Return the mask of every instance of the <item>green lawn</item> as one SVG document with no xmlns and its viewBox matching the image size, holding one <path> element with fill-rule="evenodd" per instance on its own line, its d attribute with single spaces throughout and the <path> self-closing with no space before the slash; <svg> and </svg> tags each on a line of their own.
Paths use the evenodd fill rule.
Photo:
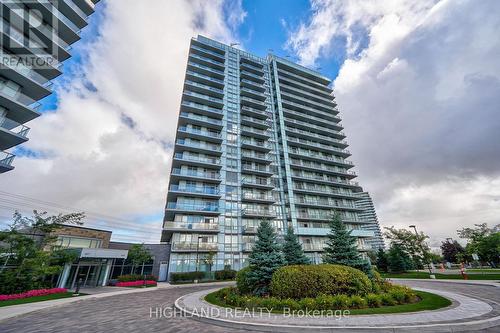
<svg viewBox="0 0 500 333">
<path fill-rule="evenodd" d="M 496 269 L 493 268 L 489 269 L 467 269 L 467 272 L 472 272 L 489 273 L 487 274 L 494 273 L 500 273 L 500 269 Z"/>
<path fill-rule="evenodd" d="M 0 301 L 0 307 L 22 304 L 51 300 L 58 299 L 73 297 L 73 293 L 74 292 L 65 292 L 67 293 L 49 294 L 51 295 L 38 296 L 20 299 L 3 301 Z M 85 294 L 80 293 L 79 297 L 80 296 L 85 295 Z M 79 296 L 74 296 L 74 297 L 78 297 Z"/>
<path fill-rule="evenodd" d="M 429 279 L 429 273 L 425 272 L 408 272 L 406 273 L 395 274 L 389 273 L 381 273 L 382 277 L 387 278 L 398 278 L 421 279 Z M 467 274 L 469 280 L 500 280 L 500 274 L 495 273 L 491 274 Z M 436 279 L 454 279 L 463 280 L 463 277 L 459 274 L 446 274 L 434 273 Z"/>
<path fill-rule="evenodd" d="M 349 310 L 351 315 L 374 314 L 388 314 L 393 313 L 414 312 L 428 310 L 434 310 L 448 306 L 452 304 L 450 300 L 438 295 L 421 291 L 415 291 L 415 294 L 421 299 L 417 303 L 389 306 L 384 306 L 377 308 L 355 309 Z M 205 300 L 209 303 L 223 307 L 233 307 L 227 305 L 216 297 L 216 291 L 205 295 Z M 281 310 L 271 311 L 278 314 L 283 313 Z"/>
</svg>

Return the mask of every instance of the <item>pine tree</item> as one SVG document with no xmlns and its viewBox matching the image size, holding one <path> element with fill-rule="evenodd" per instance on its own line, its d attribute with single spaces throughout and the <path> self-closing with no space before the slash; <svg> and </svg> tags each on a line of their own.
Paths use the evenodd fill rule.
<svg viewBox="0 0 500 333">
<path fill-rule="evenodd" d="M 323 262 L 331 264 L 339 264 L 353 267 L 361 270 L 370 276 L 372 275 L 370 262 L 361 258 L 356 245 L 357 241 L 356 237 L 351 236 L 351 231 L 347 229 L 342 220 L 340 215 L 337 212 L 332 218 L 330 225 L 331 230 L 327 236 L 328 238 L 327 245 L 324 249 Z"/>
<path fill-rule="evenodd" d="M 402 248 L 399 244 L 393 243 L 390 248 L 388 252 L 387 259 L 390 272 L 397 273 L 401 273 L 413 268 L 414 266 L 411 258 Z"/>
<path fill-rule="evenodd" d="M 280 244 L 278 243 L 276 235 L 270 222 L 268 221 L 262 221 L 257 231 L 257 239 L 255 244 L 249 257 L 250 270 L 247 277 L 247 281 L 252 288 L 254 294 L 260 295 L 268 293 L 268 288 L 274 271 L 285 264 Z"/>
<path fill-rule="evenodd" d="M 388 268 L 388 262 L 387 255 L 382 248 L 379 248 L 377 254 L 377 258 L 376 265 L 379 271 L 386 272 L 387 272 Z"/>
<path fill-rule="evenodd" d="M 309 258 L 304 254 L 302 247 L 298 240 L 298 237 L 294 233 L 293 227 L 289 226 L 286 234 L 284 238 L 283 252 L 286 265 L 294 265 L 309 264 L 310 262 Z"/>
</svg>

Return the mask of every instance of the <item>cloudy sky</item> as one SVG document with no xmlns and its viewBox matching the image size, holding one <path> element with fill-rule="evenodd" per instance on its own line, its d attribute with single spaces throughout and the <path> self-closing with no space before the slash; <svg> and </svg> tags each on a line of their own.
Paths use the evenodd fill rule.
<svg viewBox="0 0 500 333">
<path fill-rule="evenodd" d="M 54 211 L 87 211 L 87 226 L 113 229 L 114 240 L 158 242 L 168 182 L 168 175 L 187 54 L 190 38 L 200 34 L 228 43 L 240 43 L 240 47 L 264 57 L 269 50 L 315 69 L 334 79 L 334 88 L 361 185 L 373 195 L 381 225 L 405 227 L 411 224 L 430 235 L 434 245 L 447 236 L 455 237 L 457 228 L 483 222 L 500 224 L 500 37 L 500 2 L 494 0 L 470 1 L 402 0 L 368 1 L 301 0 L 287 1 L 287 7 L 279 0 L 226 1 L 182 0 L 157 1 L 107 0 L 99 3 L 89 25 L 73 48 L 74 57 L 64 64 L 64 75 L 56 79 L 55 94 L 43 101 L 44 115 L 31 122 L 30 141 L 16 150 L 15 170 L 0 176 L 0 217 L 5 224 L 15 208 L 27 213 L 32 208 Z"/>
</svg>

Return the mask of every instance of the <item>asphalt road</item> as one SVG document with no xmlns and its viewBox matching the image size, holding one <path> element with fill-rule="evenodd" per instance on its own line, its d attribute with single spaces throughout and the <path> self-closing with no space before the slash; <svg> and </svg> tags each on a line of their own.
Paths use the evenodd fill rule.
<svg viewBox="0 0 500 333">
<path fill-rule="evenodd" d="M 11 332 L 20 333 L 65 332 L 77 333 L 96 332 L 177 332 L 250 332 L 245 330 L 235 330 L 199 322 L 182 316 L 171 317 L 174 300 L 185 294 L 205 289 L 213 288 L 213 286 L 188 286 L 177 288 L 159 289 L 140 293 L 119 295 L 98 299 L 90 299 L 71 303 L 62 307 L 49 308 L 0 322 L 0 332 L 5 333 Z M 479 298 L 489 303 L 500 313 L 500 288 L 488 286 L 468 285 L 421 281 L 407 281 L 403 283 L 411 286 L 437 289 L 455 292 Z M 483 330 L 483 332 L 498 332 L 498 329 Z"/>
</svg>

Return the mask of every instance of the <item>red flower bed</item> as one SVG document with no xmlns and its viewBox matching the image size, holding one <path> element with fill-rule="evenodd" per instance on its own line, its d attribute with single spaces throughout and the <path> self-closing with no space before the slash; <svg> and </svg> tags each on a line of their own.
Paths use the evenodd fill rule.
<svg viewBox="0 0 500 333">
<path fill-rule="evenodd" d="M 53 294 L 62 293 L 66 293 L 68 289 L 62 288 L 49 288 L 51 289 L 46 289 L 32 290 L 17 294 L 0 295 L 0 301 L 5 301 L 10 300 L 21 299 L 38 296 L 43 296 Z"/>
<path fill-rule="evenodd" d="M 138 281 L 119 282 L 116 283 L 116 286 L 119 287 L 133 287 L 140 286 L 144 285 L 144 280 L 136 280 Z M 157 282 L 153 280 L 146 280 L 146 285 L 157 285 Z"/>
</svg>

